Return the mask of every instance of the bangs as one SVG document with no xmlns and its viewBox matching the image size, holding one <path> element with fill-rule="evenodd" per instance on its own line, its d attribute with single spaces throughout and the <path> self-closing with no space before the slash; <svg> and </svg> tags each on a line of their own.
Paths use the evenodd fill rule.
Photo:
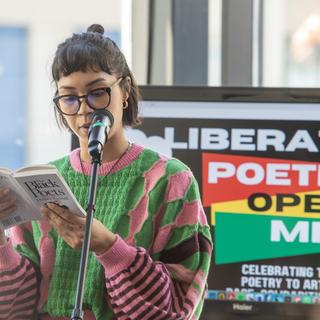
<svg viewBox="0 0 320 320">
<path fill-rule="evenodd" d="M 53 62 L 52 69 L 52 74 L 54 81 L 58 81 L 61 77 L 70 75 L 71 73 L 80 71 L 84 72 L 91 71 L 103 71 L 109 74 L 113 74 L 113 70 L 110 67 L 110 63 L 107 55 L 105 50 L 87 42 L 88 43 L 75 43 L 71 45 L 62 47 L 58 49 L 57 54 Z"/>
<path fill-rule="evenodd" d="M 103 36 L 104 28 L 98 25 L 94 25 L 88 28 L 88 31 L 84 33 L 74 34 L 62 43 L 58 45 L 51 67 L 52 79 L 56 86 L 56 96 L 58 93 L 57 83 L 62 77 L 66 77 L 76 72 L 104 72 L 110 75 L 114 75 L 118 78 L 128 78 L 128 81 L 119 83 L 122 92 L 126 93 L 128 106 L 123 113 L 122 121 L 124 126 L 134 126 L 139 124 L 138 109 L 139 109 L 138 102 L 140 99 L 140 92 L 132 73 L 127 64 L 125 57 L 115 42 L 111 38 Z M 55 113 L 58 124 L 71 130 L 64 116 L 55 107 Z"/>
</svg>

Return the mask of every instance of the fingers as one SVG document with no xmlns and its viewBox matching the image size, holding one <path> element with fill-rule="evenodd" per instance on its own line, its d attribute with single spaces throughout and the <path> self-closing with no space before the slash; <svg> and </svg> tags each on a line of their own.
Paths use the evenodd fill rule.
<svg viewBox="0 0 320 320">
<path fill-rule="evenodd" d="M 16 206 L 14 205 L 10 207 L 9 207 L 6 209 L 0 212 L 0 219 L 6 217 L 10 215 L 16 210 Z"/>
<path fill-rule="evenodd" d="M 4 201 L 0 203 L 0 215 L 6 215 L 7 212 L 10 211 L 14 210 L 16 206 L 16 202 L 15 199 L 10 199 L 9 197 L 9 199 Z"/>
<path fill-rule="evenodd" d="M 7 188 L 2 187 L 1 189 L 0 187 L 0 198 L 8 194 L 9 194 L 10 190 L 11 189 Z"/>
<path fill-rule="evenodd" d="M 69 230 L 69 231 L 82 230 L 84 229 L 85 221 L 85 219 L 78 219 L 76 220 L 71 217 L 73 214 L 71 213 L 66 209 L 60 207 L 60 206 L 53 204 L 48 204 L 44 207 L 42 207 L 41 211 L 45 214 L 52 224 L 59 228 L 63 227 Z"/>
<path fill-rule="evenodd" d="M 44 215 L 48 220 L 50 224 L 54 227 L 57 232 L 71 247 L 76 248 L 80 248 L 82 244 L 84 236 L 85 219 L 70 219 L 70 216 L 73 215 L 68 209 L 62 208 L 55 204 L 50 203 L 46 206 L 41 208 L 41 210 Z"/>
<path fill-rule="evenodd" d="M 43 208 L 42 212 L 48 216 L 48 218 L 58 226 L 61 226 L 63 222 L 70 223 L 70 222 L 66 216 L 66 211 L 67 209 L 61 207 L 55 204 L 47 203 Z"/>
<path fill-rule="evenodd" d="M 84 239 L 86 219 L 76 216 L 67 209 L 59 207 L 58 205 L 51 203 L 46 206 L 41 208 L 44 215 L 48 220 L 50 224 L 54 227 L 57 232 L 71 248 L 81 248 Z M 93 219 L 92 230 L 90 242 L 90 250 L 100 254 L 104 252 L 112 246 L 116 239 L 115 235 L 106 228 L 100 221 Z"/>
<path fill-rule="evenodd" d="M 60 216 L 60 218 L 70 223 L 76 224 L 80 224 L 80 225 L 85 223 L 85 218 L 80 217 L 70 211 L 67 207 L 58 205 L 59 204 L 51 203 L 47 203 L 47 208 L 55 213 L 55 214 Z"/>
<path fill-rule="evenodd" d="M 11 189 L 5 188 L 0 188 L 0 218 L 7 216 L 16 210 L 16 199 L 10 195 L 9 196 L 10 190 Z"/>
</svg>

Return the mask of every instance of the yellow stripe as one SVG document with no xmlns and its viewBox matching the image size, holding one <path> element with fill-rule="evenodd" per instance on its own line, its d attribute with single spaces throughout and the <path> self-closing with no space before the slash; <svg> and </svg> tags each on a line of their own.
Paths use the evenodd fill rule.
<svg viewBox="0 0 320 320">
<path fill-rule="evenodd" d="M 300 202 L 297 206 L 289 207 L 284 207 L 283 211 L 279 212 L 276 211 L 276 196 L 271 196 L 272 204 L 271 208 L 267 211 L 261 212 L 251 210 L 248 206 L 248 199 L 240 200 L 223 202 L 215 203 L 211 205 L 211 224 L 215 226 L 215 212 L 227 212 L 239 214 L 269 215 L 287 217 L 300 217 L 309 218 L 320 219 L 320 213 L 310 213 L 304 211 L 305 203 L 305 195 L 320 195 L 320 191 L 318 190 L 316 191 L 311 191 L 300 193 L 294 193 L 300 198 Z M 315 208 L 319 210 L 320 208 L 320 198 L 319 200 L 319 204 L 315 205 Z M 259 202 L 258 200 L 254 203 L 259 206 Z M 263 203 L 260 203 L 263 207 L 264 201 L 263 199 Z"/>
</svg>

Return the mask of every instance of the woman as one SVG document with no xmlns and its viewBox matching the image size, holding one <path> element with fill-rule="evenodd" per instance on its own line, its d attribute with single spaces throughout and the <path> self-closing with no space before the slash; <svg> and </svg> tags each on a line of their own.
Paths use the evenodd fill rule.
<svg viewBox="0 0 320 320">
<path fill-rule="evenodd" d="M 56 86 L 55 109 L 59 122 L 74 133 L 79 139 L 80 148 L 73 151 L 67 156 L 52 162 L 59 170 L 82 206 L 86 207 L 91 161 L 88 146 L 88 131 L 94 110 L 106 109 L 112 113 L 114 121 L 104 148 L 99 174 L 95 216 L 93 221 L 83 306 L 86 319 L 198 319 L 202 308 L 211 253 L 210 231 L 201 203 L 197 184 L 189 168 L 176 159 L 168 159 L 151 150 L 129 142 L 124 133 L 124 127 L 138 125 L 138 88 L 123 55 L 113 41 L 103 36 L 104 30 L 100 25 L 91 25 L 86 33 L 76 34 L 58 46 L 52 66 L 53 79 Z M 83 240 L 85 219 L 75 215 L 67 209 L 54 204 L 42 208 L 44 219 L 12 228 L 10 240 L 0 231 L 0 319 L 69 319 L 74 305 L 81 245 Z M 9 215 L 14 209 L 15 201 L 8 190 L 0 190 L 0 216 Z"/>
</svg>

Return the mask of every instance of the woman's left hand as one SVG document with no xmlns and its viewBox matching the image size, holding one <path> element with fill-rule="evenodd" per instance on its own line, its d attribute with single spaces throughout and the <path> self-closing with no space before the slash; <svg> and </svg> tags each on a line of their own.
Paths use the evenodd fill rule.
<svg viewBox="0 0 320 320">
<path fill-rule="evenodd" d="M 84 239 L 86 218 L 78 216 L 67 209 L 53 203 L 48 203 L 47 205 L 42 207 L 41 211 L 60 236 L 65 240 L 65 242 L 73 248 L 81 248 Z M 90 250 L 94 251 L 98 255 L 103 253 L 109 249 L 114 243 L 116 239 L 115 234 L 108 230 L 101 222 L 96 219 L 93 219 L 90 244 Z"/>
</svg>

